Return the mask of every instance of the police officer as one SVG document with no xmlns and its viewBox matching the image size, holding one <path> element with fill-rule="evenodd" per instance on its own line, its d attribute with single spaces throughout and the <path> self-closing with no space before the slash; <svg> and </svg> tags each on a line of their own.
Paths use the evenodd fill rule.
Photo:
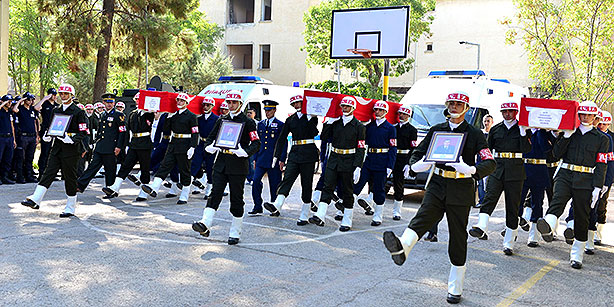
<svg viewBox="0 0 614 307">
<path fill-rule="evenodd" d="M 596 104 L 590 101 L 584 101 L 578 108 L 578 114 L 581 124 L 577 129 L 564 131 L 563 137 L 559 137 L 553 147 L 554 158 L 563 160 L 554 178 L 554 195 L 544 218 L 538 219 L 537 228 L 546 242 L 551 242 L 553 238 L 553 231 L 558 223 L 558 218 L 563 212 L 568 201 L 573 198 L 574 224 L 574 230 L 575 238 L 570 251 L 570 263 L 572 268 L 579 270 L 582 266 L 583 254 L 588 236 L 589 212 L 596 204 L 604 185 L 609 143 L 608 138 L 592 126 L 598 111 Z"/>
<path fill-rule="evenodd" d="M 451 268 L 448 283 L 448 292 L 447 301 L 454 304 L 460 302 L 466 268 L 467 240 L 466 228 L 470 210 L 475 201 L 475 191 L 474 182 L 492 172 L 495 168 L 495 162 L 482 132 L 464 120 L 466 113 L 469 109 L 469 97 L 466 93 L 459 91 L 448 95 L 445 103 L 447 108 L 444 113 L 450 116 L 449 121 L 432 126 L 425 138 L 414 150 L 411 157 L 409 170 L 411 175 L 429 170 L 434 165 L 433 175 L 426 188 L 425 194 L 420 208 L 399 239 L 392 231 L 384 232 L 383 239 L 386 247 L 390 253 L 395 264 L 402 265 L 415 244 L 433 224 L 439 222 L 445 214 L 448 221 L 450 237 L 448 251 L 451 263 Z M 460 133 L 466 133 L 464 145 L 459 163 L 444 163 L 424 162 L 424 156 L 427 151 L 433 135 L 437 131 Z M 479 164 L 474 166 L 478 153 L 483 161 Z"/>
<path fill-rule="evenodd" d="M 609 130 L 612 121 L 612 117 L 611 113 L 607 111 L 603 111 L 603 116 L 602 120 L 598 126 L 598 129 L 607 134 L 610 138 L 610 144 L 608 156 L 606 176 L 604 185 L 605 189 L 601 191 L 601 195 L 597 204 L 596 217 L 597 224 L 594 236 L 594 245 L 601 245 L 602 235 L 603 228 L 606 222 L 606 217 L 608 200 L 612 184 L 614 181 L 614 153 L 611 151 L 614 147 L 614 133 Z"/>
<path fill-rule="evenodd" d="M 318 209 L 314 216 L 309 218 L 309 222 L 318 226 L 324 226 L 324 221 L 325 215 L 338 179 L 341 180 L 344 213 L 339 230 L 344 232 L 351 230 L 353 212 L 354 198 L 352 187 L 359 179 L 364 159 L 365 149 L 365 126 L 352 115 L 357 105 L 356 99 L 350 96 L 346 96 L 341 100 L 340 104 L 343 114 L 340 118 L 329 118 L 323 128 L 321 139 L 330 139 L 331 151 L 326 167 L 324 187 Z M 390 165 L 392 167 L 393 160 Z"/>
<path fill-rule="evenodd" d="M 169 114 L 164 123 L 164 129 L 170 128 L 172 136 L 163 160 L 155 175 L 152 185 L 142 184 L 141 189 L 151 196 L 155 198 L 163 181 L 176 166 L 178 170 L 180 182 L 182 186 L 180 197 L 176 204 L 186 204 L 189 196 L 191 181 L 190 166 L 192 157 L 199 141 L 199 129 L 196 115 L 187 109 L 190 98 L 186 93 L 179 93 L 176 98 L 178 111 L 174 113 Z"/>
<path fill-rule="evenodd" d="M 213 164 L 215 156 L 206 152 L 204 149 L 204 143 L 212 130 L 219 116 L 213 113 L 212 111 L 215 105 L 215 100 L 211 97 L 204 97 L 202 105 L 203 105 L 203 114 L 198 117 L 198 122 L 200 138 L 200 143 L 196 148 L 194 156 L 192 161 L 191 172 L 194 178 L 193 184 L 204 191 L 206 199 L 210 193 L 212 184 L 212 176 Z M 196 178 L 202 177 L 203 169 L 206 176 L 206 186 L 201 183 L 202 182 Z M 201 173 L 201 177 L 197 175 Z"/>
<path fill-rule="evenodd" d="M 126 136 L 125 115 L 114 108 L 116 95 L 110 93 L 104 93 L 102 97 L 105 107 L 105 112 L 102 113 L 97 134 L 92 160 L 83 174 L 78 181 L 78 191 L 82 193 L 99 170 L 104 166 L 105 172 L 105 186 L 110 186 L 115 182 L 116 172 L 116 158 L 124 146 Z M 106 196 L 103 198 L 110 198 Z"/>
<path fill-rule="evenodd" d="M 16 146 L 14 129 L 12 116 L 10 109 L 13 97 L 9 94 L 2 96 L 0 103 L 0 184 L 15 184 L 15 182 L 9 179 L 8 176 L 13 155 L 13 151 Z"/>
<path fill-rule="evenodd" d="M 154 120 L 154 113 L 139 109 L 134 109 L 128 116 L 127 126 L 131 136 L 126 157 L 119 170 L 116 179 L 112 186 L 108 187 L 103 187 L 102 190 L 109 198 L 117 197 L 122 183 L 127 177 L 133 169 L 138 161 L 140 168 L 140 182 L 144 184 L 148 184 L 150 180 L 150 167 L 151 153 L 153 146 L 150 135 L 151 135 L 152 124 Z M 146 198 L 147 194 L 142 189 L 137 198 Z M 135 97 L 135 102 L 139 98 Z"/>
<path fill-rule="evenodd" d="M 396 128 L 385 119 L 390 106 L 384 101 L 377 101 L 373 107 L 375 120 L 366 125 L 366 137 L 365 141 L 368 149 L 366 158 L 361 169 L 359 181 L 353 187 L 354 199 L 358 199 L 358 195 L 368 181 L 373 194 L 373 199 L 375 203 L 375 208 L 371 226 L 377 226 L 381 225 L 386 192 L 385 191 L 385 185 L 387 177 L 392 173 L 395 164 L 397 153 L 397 139 Z"/>
<path fill-rule="evenodd" d="M 318 150 L 316 145 L 314 139 L 319 133 L 317 116 L 301 113 L 303 100 L 302 94 L 290 98 L 290 105 L 297 111 L 289 117 L 288 117 L 276 143 L 271 168 L 282 168 L 285 162 L 284 158 L 287 151 L 287 141 L 288 135 L 292 134 L 292 145 L 289 153 L 284 175 L 277 191 L 277 195 L 274 203 L 264 202 L 263 207 L 271 212 L 271 216 L 279 216 L 282 207 L 294 183 L 300 174 L 301 178 L 301 194 L 302 206 L 301 213 L 296 225 L 302 226 L 307 224 L 308 214 L 311 207 L 311 196 L 315 166 L 318 159 Z"/>
<path fill-rule="evenodd" d="M 417 145 L 417 129 L 409 123 L 409 119 L 411 116 L 411 109 L 405 106 L 401 106 L 398 111 L 399 121 L 395 126 L 397 135 L 397 154 L 392 175 L 393 177 L 394 201 L 393 216 L 393 220 L 401 220 L 401 209 L 403 201 L 404 191 L 404 187 L 405 171 L 409 169 L 409 159 L 414 149 Z"/>
<path fill-rule="evenodd" d="M 280 165 L 273 167 L 273 161 L 275 146 L 281 137 L 281 133 L 285 124 L 275 117 L 276 110 L 278 102 L 270 100 L 263 100 L 265 114 L 266 118 L 260 121 L 257 126 L 258 135 L 261 139 L 262 145 L 260 149 L 254 156 L 255 169 L 253 178 L 252 195 L 254 206 L 252 210 L 249 214 L 259 214 L 263 212 L 262 207 L 262 192 L 263 188 L 262 177 L 266 174 L 268 178 L 270 196 L 271 202 L 277 197 L 277 192 L 282 176 L 283 161 Z M 286 151 L 285 147 L 279 160 L 286 161 Z"/>
<path fill-rule="evenodd" d="M 27 92 L 23 96 L 22 100 L 13 106 L 13 113 L 17 116 L 19 123 L 20 137 L 22 152 L 23 156 L 18 159 L 22 161 L 17 167 L 17 183 L 36 183 L 37 181 L 34 176 L 33 165 L 33 161 L 38 141 L 38 133 L 39 129 L 38 124 L 38 113 L 33 106 L 35 96 Z"/>
<path fill-rule="evenodd" d="M 60 217 L 63 218 L 74 216 L 77 199 L 77 184 L 76 171 L 78 161 L 84 151 L 81 141 L 88 135 L 87 119 L 84 111 L 80 109 L 71 101 L 75 94 L 74 87 L 69 84 L 61 84 L 58 91 L 62 104 L 55 108 L 52 115 L 67 115 L 71 117 L 66 132 L 63 137 L 59 136 L 52 137 L 46 134 L 44 137 L 46 142 L 51 142 L 53 137 L 52 146 L 45 170 L 33 194 L 20 203 L 33 209 L 39 209 L 40 203 L 44 195 L 56 176 L 60 169 L 65 181 L 65 189 L 67 197 L 66 207 Z"/>
<path fill-rule="evenodd" d="M 49 88 L 46 93 L 48 94 L 35 105 L 35 109 L 39 111 L 41 116 L 39 135 L 40 138 L 48 129 L 50 125 L 52 119 L 53 109 L 57 107 L 58 105 L 56 101 L 57 99 L 57 90 L 54 88 Z M 47 160 L 51 146 L 51 142 L 46 142 L 40 139 L 40 153 L 38 162 L 39 172 L 39 179 L 42 174 L 46 166 Z"/>
<path fill-rule="evenodd" d="M 233 216 L 229 234 L 228 244 L 233 245 L 239 243 L 244 213 L 244 204 L 243 195 L 245 182 L 248 171 L 248 156 L 257 153 L 261 144 L 257 131 L 256 124 L 242 112 L 243 99 L 241 92 L 234 90 L 227 93 L 225 101 L 229 107 L 229 113 L 226 118 L 219 118 L 205 143 L 205 150 L 212 155 L 217 153 L 213 173 L 213 187 L 201 220 L 192 223 L 192 229 L 205 237 L 209 237 L 215 213 L 221 202 L 226 185 L 230 186 L 230 211 Z M 220 127 L 224 122 L 239 123 L 243 125 L 237 149 L 222 149 L 215 146 L 216 139 L 221 131 Z"/>
<path fill-rule="evenodd" d="M 483 200 L 478 222 L 469 232 L 471 236 L 483 239 L 487 238 L 488 219 L 494 210 L 501 195 L 505 190 L 506 227 L 503 245 L 503 250 L 506 255 L 513 255 L 513 245 L 517 235 L 519 218 L 518 213 L 521 200 L 521 194 L 524 181 L 526 177 L 522 156 L 532 149 L 526 127 L 520 127 L 516 118 L 519 108 L 517 102 L 507 102 L 501 104 L 500 108 L 504 121 L 493 126 L 489 132 L 488 141 L 490 149 L 494 151 L 494 155 L 496 162 L 496 169 L 488 178 L 486 195 Z"/>
</svg>

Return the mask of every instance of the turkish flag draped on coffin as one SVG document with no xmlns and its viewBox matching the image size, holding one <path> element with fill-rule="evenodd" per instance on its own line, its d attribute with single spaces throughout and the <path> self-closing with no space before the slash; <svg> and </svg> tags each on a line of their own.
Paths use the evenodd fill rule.
<svg viewBox="0 0 614 307">
<path fill-rule="evenodd" d="M 360 121 L 366 121 L 375 119 L 373 109 L 374 104 L 380 100 L 375 99 L 371 99 L 348 95 L 310 90 L 305 90 L 302 109 L 301 113 L 334 118 L 342 116 L 342 111 L 339 104 L 344 97 L 349 96 L 354 97 L 358 103 L 354 112 L 354 116 Z M 401 104 L 394 102 L 387 102 L 390 110 L 386 116 L 387 121 L 393 124 L 398 123 L 398 116 L 397 112 Z"/>
<path fill-rule="evenodd" d="M 155 91 L 139 90 L 139 98 L 137 102 L 137 108 L 144 110 L 158 112 L 168 112 L 172 113 L 178 111 L 176 100 L 178 93 L 174 93 L 159 91 Z M 204 97 L 202 96 L 195 96 L 189 95 L 190 100 L 188 104 L 188 109 L 192 112 L 197 115 L 203 114 L 202 104 Z M 212 111 L 214 114 L 219 115 L 219 108 L 224 99 L 214 98 L 216 103 Z"/>
<path fill-rule="evenodd" d="M 559 130 L 572 130 L 576 128 L 580 125 L 579 119 L 577 114 L 578 102 L 569 100 L 539 99 L 537 98 L 521 98 L 521 102 L 519 116 L 519 125 L 528 127 Z"/>
</svg>

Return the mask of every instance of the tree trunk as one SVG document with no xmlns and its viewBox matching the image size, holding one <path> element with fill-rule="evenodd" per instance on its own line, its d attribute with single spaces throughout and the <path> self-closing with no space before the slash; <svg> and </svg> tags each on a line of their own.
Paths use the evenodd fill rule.
<svg viewBox="0 0 614 307">
<path fill-rule="evenodd" d="M 108 72 L 110 48 L 112 35 L 112 28 L 115 0 L 103 0 L 103 16 L 101 33 L 104 39 L 105 43 L 102 47 L 98 49 L 97 56 L 96 69 L 93 92 L 92 103 L 98 99 L 106 91 Z"/>
</svg>

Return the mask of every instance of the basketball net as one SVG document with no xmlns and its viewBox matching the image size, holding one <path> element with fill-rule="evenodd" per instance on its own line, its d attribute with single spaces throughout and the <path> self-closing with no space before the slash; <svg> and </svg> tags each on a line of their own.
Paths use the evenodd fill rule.
<svg viewBox="0 0 614 307">
<path fill-rule="evenodd" d="M 368 49 L 347 49 L 348 52 L 352 52 L 354 54 L 359 54 L 363 56 L 363 58 L 371 58 L 372 52 L 372 50 Z"/>
</svg>

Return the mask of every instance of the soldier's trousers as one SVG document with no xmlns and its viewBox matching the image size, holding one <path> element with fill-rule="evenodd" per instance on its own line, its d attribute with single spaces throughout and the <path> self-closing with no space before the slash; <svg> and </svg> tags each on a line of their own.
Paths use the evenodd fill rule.
<svg viewBox="0 0 614 307">
<path fill-rule="evenodd" d="M 17 176 L 22 177 L 27 179 L 34 177 L 33 166 L 33 162 L 36 149 L 36 136 L 21 136 L 22 145 L 23 151 L 23 164 L 21 169 L 22 173 Z"/>
<path fill-rule="evenodd" d="M 603 196 L 599 198 L 596 208 L 597 208 L 596 212 L 597 216 L 597 223 L 604 224 L 606 223 L 606 217 L 608 200 L 610 192 L 611 186 L 607 186 L 607 190 Z"/>
<path fill-rule="evenodd" d="M 150 172 L 155 174 L 160 167 L 161 163 L 164 158 L 165 154 L 168 147 L 168 143 L 160 143 L 156 148 L 155 146 L 151 154 L 150 167 Z M 178 168 L 174 167 L 170 174 L 171 181 L 175 182 L 179 182 L 179 178 L 178 174 L 177 169 Z"/>
<path fill-rule="evenodd" d="M 263 197 L 262 199 L 263 185 L 262 179 L 266 173 L 267 174 L 269 186 L 270 200 L 274 201 L 277 195 L 276 191 L 277 192 L 282 176 L 281 170 L 277 167 L 273 168 L 268 168 L 256 167 L 254 173 L 252 189 L 252 196 L 255 210 L 262 210 Z"/>
<path fill-rule="evenodd" d="M 0 177 L 4 177 L 9 175 L 11 162 L 12 160 L 14 145 L 12 137 L 0 137 Z"/>
<path fill-rule="evenodd" d="M 420 238 L 443 218 L 445 212 L 448 225 L 450 237 L 448 247 L 448 252 L 451 263 L 456 266 L 461 266 L 465 264 L 467 252 L 467 227 L 469 214 L 473 200 L 468 200 L 468 205 L 454 205 L 448 204 L 445 198 L 446 192 L 436 188 L 427 189 L 421 205 L 416 214 L 410 222 L 408 227 L 415 231 Z M 434 186 L 432 180 L 428 187 Z"/>
<path fill-rule="evenodd" d="M 207 176 L 207 183 L 212 184 L 213 165 L 215 160 L 215 155 L 212 155 L 205 152 L 202 142 L 195 150 L 194 155 L 192 158 L 191 169 L 191 174 L 196 178 L 200 178 L 203 174 L 202 170 Z"/>
<path fill-rule="evenodd" d="M 395 167 L 392 172 L 393 180 L 394 200 L 397 201 L 401 201 L 403 200 L 404 192 L 404 181 L 405 181 L 403 169 L 402 167 Z"/>
<path fill-rule="evenodd" d="M 77 182 L 78 186 L 81 191 L 85 190 L 90 182 L 95 176 L 102 166 L 104 166 L 105 172 L 105 186 L 110 186 L 114 183 L 116 176 L 116 157 L 113 153 L 109 154 L 102 154 L 94 151 L 92 161 L 84 172 L 82 176 L 80 176 Z"/>
<path fill-rule="evenodd" d="M 49 188 L 57 175 L 60 169 L 64 178 L 65 190 L 67 196 L 75 196 L 77 188 L 77 165 L 80 158 L 78 155 L 66 157 L 62 157 L 58 155 L 49 154 L 47 162 L 47 165 L 39 181 L 38 185 L 44 186 L 45 188 Z"/>
<path fill-rule="evenodd" d="M 304 203 L 310 203 L 313 183 L 313 177 L 315 169 L 315 162 L 303 163 L 299 163 L 288 161 L 283 178 L 280 184 L 278 189 L 277 194 L 280 195 L 288 196 L 293 185 L 299 175 L 301 176 L 301 198 Z"/>
<path fill-rule="evenodd" d="M 144 149 L 135 149 L 129 148 L 125 159 L 120 168 L 117 175 L 119 178 L 126 179 L 126 178 L 134 168 L 134 167 L 138 161 L 141 170 L 140 175 L 140 181 L 144 184 L 150 183 L 150 163 L 151 159 L 150 150 Z"/>
<path fill-rule="evenodd" d="M 385 201 L 385 195 L 386 169 L 379 171 L 371 170 L 367 168 L 362 168 L 359 180 L 353 187 L 353 194 L 356 195 L 360 194 L 367 182 L 369 183 L 369 192 L 373 192 L 373 200 L 376 205 L 383 205 Z"/>
<path fill-rule="evenodd" d="M 323 191 L 322 189 L 321 202 L 328 204 L 330 204 L 334 190 L 340 180 L 341 183 L 341 199 L 343 200 L 343 204 L 344 208 L 348 209 L 352 209 L 354 204 L 353 187 L 353 172 L 342 172 L 335 169 L 327 168 L 324 175 L 325 177 Z"/>
<path fill-rule="evenodd" d="M 543 217 L 543 203 L 546 187 L 542 186 L 540 187 L 523 185 L 520 199 L 522 204 L 527 197 L 530 190 L 530 208 L 532 209 L 532 213 L 530 218 L 530 222 L 537 222 L 538 219 Z M 519 217 L 523 215 L 524 207 L 523 205 L 519 205 L 518 214 Z"/>
<path fill-rule="evenodd" d="M 315 190 L 323 191 L 324 187 L 324 183 L 326 168 L 326 160 L 321 163 L 321 173 L 317 183 L 316 184 Z M 343 198 L 343 192 L 342 194 L 341 183 L 339 179 L 335 190 L 335 191 L 337 195 L 339 198 Z"/>
<path fill-rule="evenodd" d="M 162 161 L 160 167 L 155 174 L 155 176 L 160 178 L 165 179 L 173 169 L 176 166 L 179 173 L 179 178 L 181 185 L 186 186 L 184 187 L 190 186 L 191 182 L 190 165 L 191 161 L 187 157 L 187 153 L 183 152 L 184 153 L 167 152 Z"/>
<path fill-rule="evenodd" d="M 482 207 L 480 209 L 480 213 L 486 213 L 491 216 L 503 191 L 505 194 L 505 198 L 506 226 L 511 229 L 516 229 L 518 226 L 518 210 L 521 200 L 521 195 L 523 184 L 523 180 L 515 181 L 501 181 L 493 176 L 489 176 L 487 184 L 487 190 L 482 203 Z"/>
<path fill-rule="evenodd" d="M 580 241 L 587 241 L 590 209 L 590 204 L 592 196 L 592 190 L 574 189 L 570 180 L 559 175 L 555 180 L 553 190 L 553 198 L 546 213 L 547 214 L 552 214 L 558 217 L 562 215 L 567 203 L 571 199 L 573 199 L 572 203 L 574 214 L 574 230 L 575 238 Z"/>
<path fill-rule="evenodd" d="M 40 154 L 38 162 L 39 170 L 39 176 L 42 176 L 46 167 L 48 158 L 51 148 L 51 142 L 46 142 L 41 139 L 40 142 Z M 44 132 L 40 134 L 42 136 Z"/>
<path fill-rule="evenodd" d="M 244 211 L 244 202 L 243 197 L 246 175 L 230 175 L 213 170 L 213 183 L 210 197 L 208 199 L 206 207 L 215 209 L 217 211 L 222 200 L 224 191 L 227 184 L 229 185 L 230 199 L 230 211 L 233 217 L 243 217 Z"/>
<path fill-rule="evenodd" d="M 549 205 L 552 201 L 553 197 L 553 183 L 546 188 L 546 195 Z M 557 167 L 549 167 L 548 169 L 550 177 L 553 182 L 554 179 L 554 174 L 556 171 Z"/>
<path fill-rule="evenodd" d="M 597 229 L 597 207 L 593 208 L 591 208 L 589 212 L 589 219 L 588 230 L 596 231 Z M 570 221 L 575 220 L 574 215 L 574 209 L 573 200 L 570 207 L 570 208 L 568 212 L 568 216 L 565 219 L 566 223 Z"/>
</svg>

